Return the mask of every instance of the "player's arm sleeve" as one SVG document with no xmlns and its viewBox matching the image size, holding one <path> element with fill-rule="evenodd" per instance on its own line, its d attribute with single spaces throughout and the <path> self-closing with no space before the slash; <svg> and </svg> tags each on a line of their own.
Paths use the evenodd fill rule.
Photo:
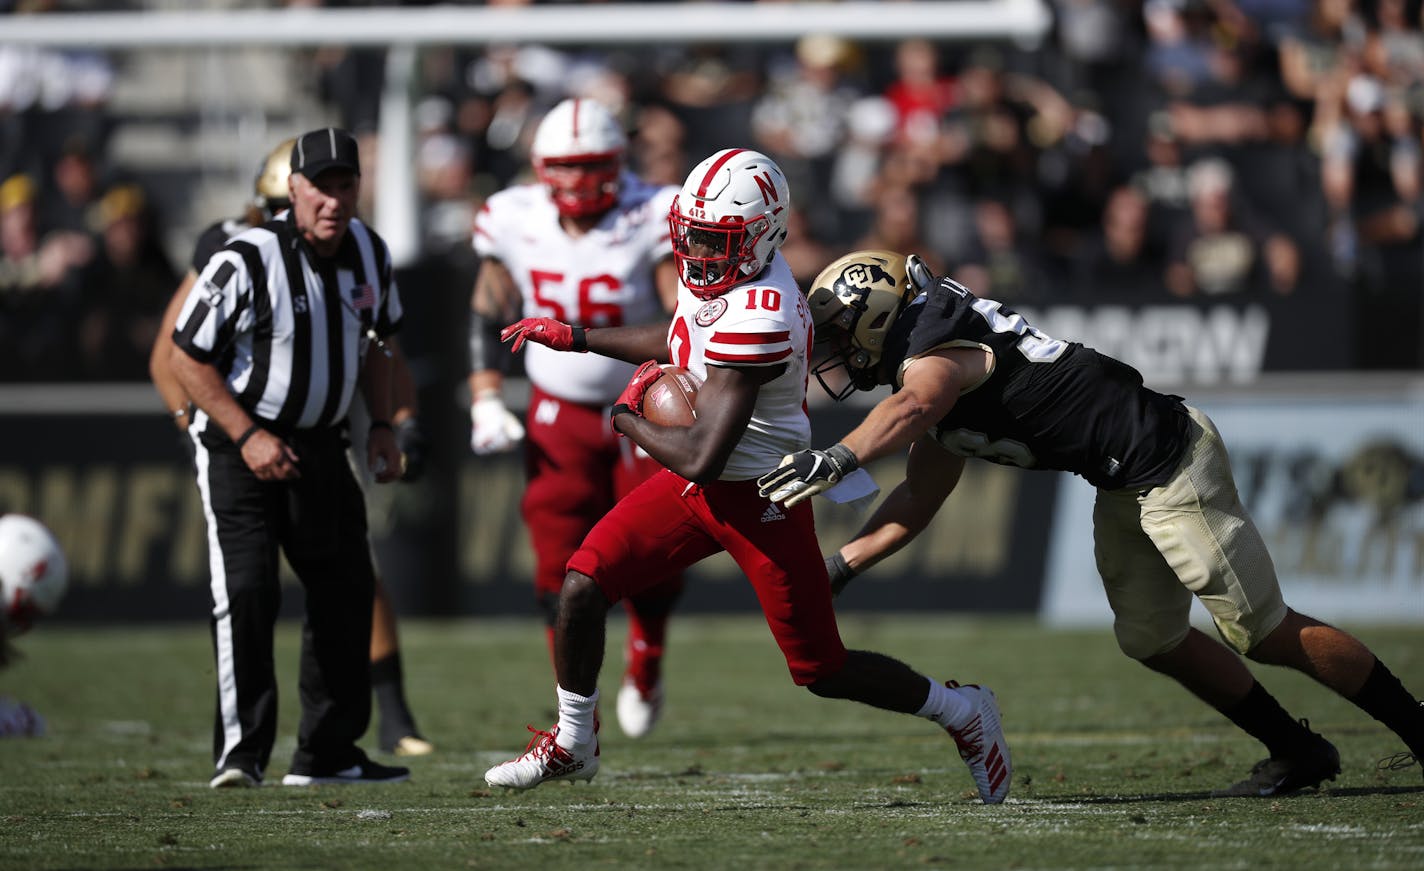
<svg viewBox="0 0 1424 871">
<path fill-rule="evenodd" d="M 705 357 L 707 365 L 725 367 L 768 367 L 781 365 L 788 361 L 794 352 L 789 325 L 783 321 L 768 319 L 756 319 L 739 323 L 729 329 L 721 329 L 714 331 L 706 346 Z"/>
<path fill-rule="evenodd" d="M 500 246 L 501 225 L 499 213 L 492 206 L 488 199 L 476 215 L 472 237 L 472 246 L 479 258 L 496 257 Z M 491 200 L 500 195 L 496 194 Z M 500 200 L 496 200 L 496 206 Z"/>
<path fill-rule="evenodd" d="M 201 362 L 209 363 L 225 350 L 240 329 L 245 328 L 249 320 L 252 292 L 249 273 L 241 255 L 230 249 L 225 249 L 209 259 L 194 283 L 180 311 L 173 334 L 173 342 L 190 356 Z"/>
</svg>

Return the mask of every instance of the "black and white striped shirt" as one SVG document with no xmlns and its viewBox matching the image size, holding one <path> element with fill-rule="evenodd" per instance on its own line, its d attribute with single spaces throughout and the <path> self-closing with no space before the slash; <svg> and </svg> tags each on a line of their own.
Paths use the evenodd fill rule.
<svg viewBox="0 0 1424 871">
<path fill-rule="evenodd" d="M 383 338 L 396 332 L 403 314 L 385 241 L 354 218 L 335 257 L 321 258 L 305 243 L 289 213 L 239 234 L 207 261 L 185 302 L 174 333 L 174 342 L 194 359 L 214 365 L 239 403 L 253 416 L 277 432 L 331 426 L 344 420 L 355 390 L 359 368 L 370 343 L 368 329 Z"/>
</svg>

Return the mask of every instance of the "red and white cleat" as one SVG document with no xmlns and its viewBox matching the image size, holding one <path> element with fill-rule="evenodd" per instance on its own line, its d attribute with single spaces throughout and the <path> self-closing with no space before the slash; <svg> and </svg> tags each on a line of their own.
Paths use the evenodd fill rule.
<svg viewBox="0 0 1424 871">
<path fill-rule="evenodd" d="M 951 680 L 945 685 L 968 699 L 974 707 L 974 716 L 961 728 L 945 728 L 956 743 L 960 757 L 968 765 L 981 799 L 986 805 L 1004 802 L 1010 790 L 1012 771 L 1010 752 L 1001 727 L 1001 716 L 994 693 L 987 688 L 971 684 L 962 686 Z"/>
<path fill-rule="evenodd" d="M 487 785 L 520 789 L 529 789 L 547 781 L 566 780 L 590 781 L 599 769 L 599 746 L 596 731 L 593 740 L 588 744 L 566 749 L 556 743 L 558 728 L 556 724 L 550 732 L 527 727 L 534 735 L 523 754 L 514 759 L 491 768 L 484 774 Z"/>
</svg>

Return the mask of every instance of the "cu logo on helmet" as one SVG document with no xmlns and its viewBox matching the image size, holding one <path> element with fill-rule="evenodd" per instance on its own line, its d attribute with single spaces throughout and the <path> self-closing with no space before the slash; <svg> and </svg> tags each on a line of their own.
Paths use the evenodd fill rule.
<svg viewBox="0 0 1424 871">
<path fill-rule="evenodd" d="M 894 279 L 888 271 L 874 263 L 854 263 L 843 273 L 842 277 L 845 283 L 854 288 L 861 289 L 870 287 L 882 281 L 893 287 L 895 283 Z"/>
</svg>

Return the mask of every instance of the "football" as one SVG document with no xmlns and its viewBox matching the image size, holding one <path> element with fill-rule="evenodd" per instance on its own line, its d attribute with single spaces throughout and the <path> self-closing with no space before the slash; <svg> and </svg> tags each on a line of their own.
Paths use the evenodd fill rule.
<svg viewBox="0 0 1424 871">
<path fill-rule="evenodd" d="M 649 421 L 660 426 L 679 427 L 691 426 L 696 417 L 695 408 L 697 392 L 701 385 L 701 380 L 683 367 L 665 366 L 663 373 L 644 394 L 642 416 Z"/>
</svg>

